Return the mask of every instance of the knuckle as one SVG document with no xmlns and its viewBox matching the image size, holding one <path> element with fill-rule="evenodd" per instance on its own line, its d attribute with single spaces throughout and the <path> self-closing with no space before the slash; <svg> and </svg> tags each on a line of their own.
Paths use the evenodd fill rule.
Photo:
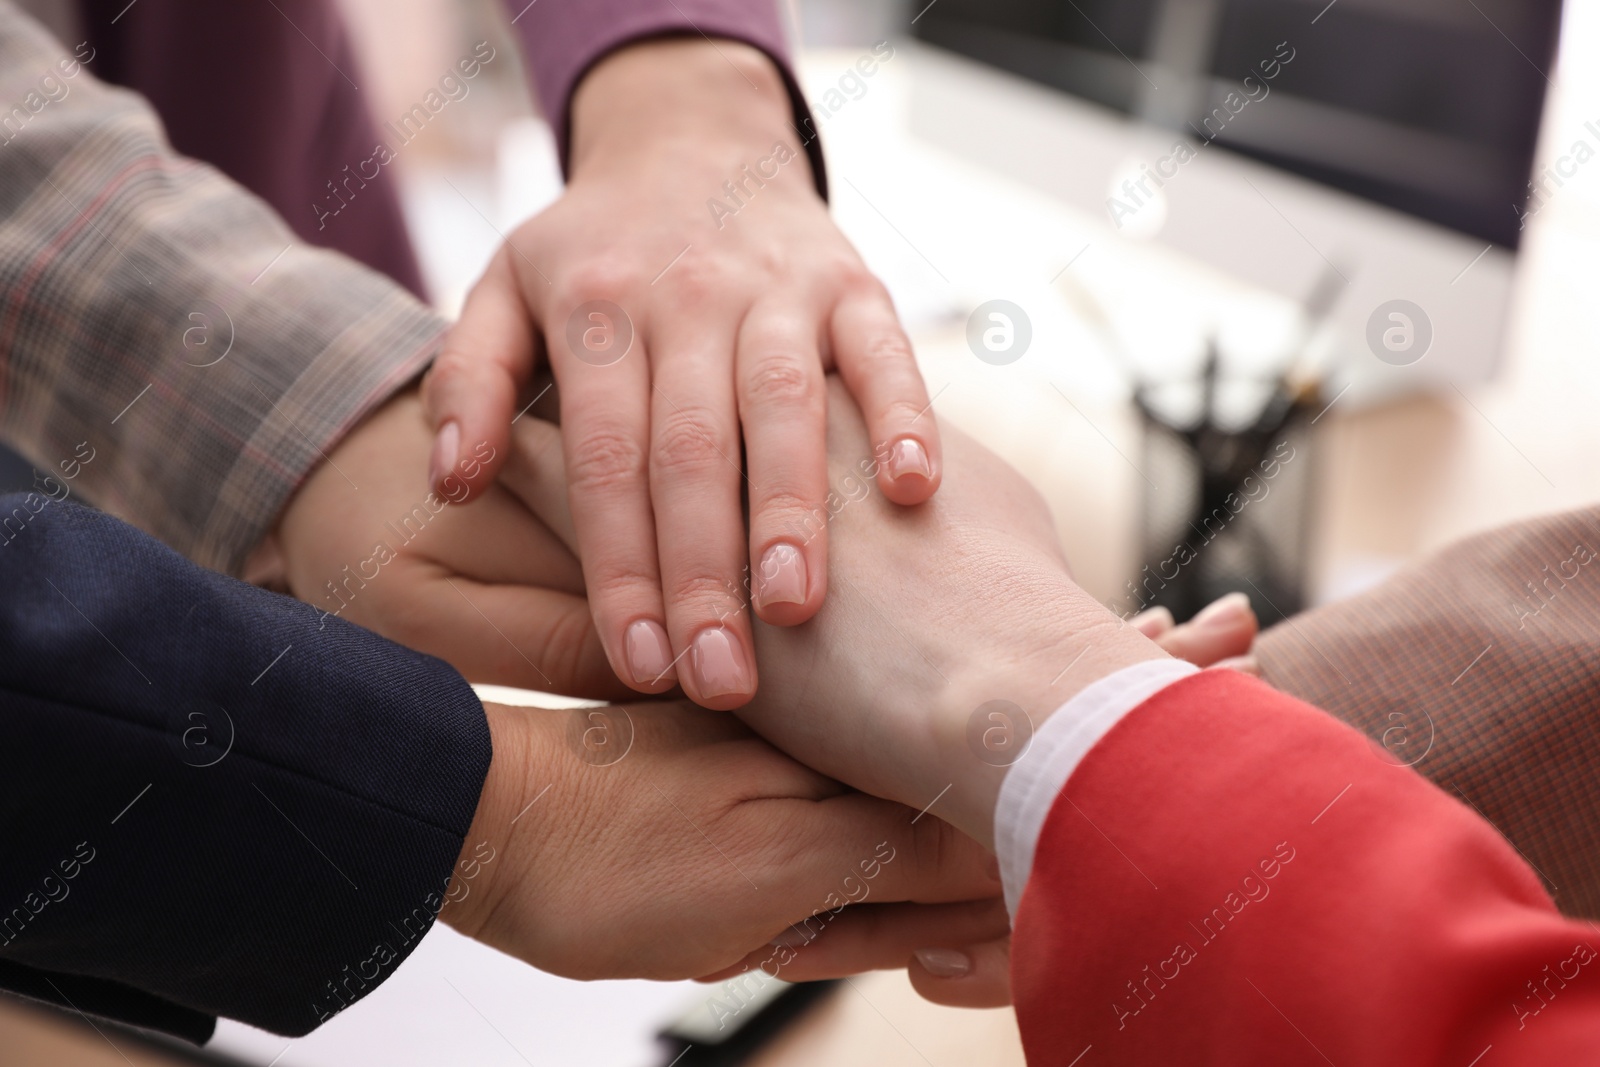
<svg viewBox="0 0 1600 1067">
<path fill-rule="evenodd" d="M 882 296 L 887 299 L 887 291 L 877 277 L 871 272 L 860 258 L 854 255 L 839 256 L 828 268 L 829 275 L 834 278 L 842 290 L 849 292 L 871 292 Z"/>
<path fill-rule="evenodd" d="M 805 869 L 819 852 L 828 852 L 838 849 L 835 827 L 824 828 L 802 814 L 803 809 L 791 808 L 786 811 L 769 813 L 758 819 L 748 820 L 744 833 L 748 835 L 749 850 L 766 871 L 782 876 L 790 876 L 794 872 Z M 757 764 L 742 784 L 747 790 L 734 795 L 757 797 L 772 795 L 770 767 Z"/>
<path fill-rule="evenodd" d="M 463 372 L 474 366 L 474 359 L 461 347 L 452 341 L 447 340 L 430 368 L 429 376 L 445 376 Z"/>
<path fill-rule="evenodd" d="M 681 261 L 671 268 L 670 278 L 678 299 L 697 307 L 719 300 L 731 287 L 734 278 L 713 257 L 700 255 L 686 254 Z"/>
<path fill-rule="evenodd" d="M 919 884 L 937 877 L 942 873 L 953 848 L 955 830 L 939 818 L 922 818 L 912 826 L 910 844 L 913 875 Z"/>
<path fill-rule="evenodd" d="M 724 462 L 729 454 L 728 444 L 718 440 L 715 424 L 706 412 L 681 408 L 668 413 L 661 421 L 657 430 L 651 460 L 651 474 L 676 475 L 693 475 L 703 473 Z"/>
<path fill-rule="evenodd" d="M 740 589 L 727 579 L 702 573 L 691 573 L 672 578 L 667 589 L 669 602 L 680 607 L 690 618 L 702 621 L 726 621 L 743 609 L 744 603 Z"/>
<path fill-rule="evenodd" d="M 612 604 L 627 605 L 638 599 L 640 592 L 654 590 L 658 580 L 647 568 L 636 565 L 627 558 L 600 557 L 593 560 L 586 581 L 587 592 L 598 617 Z"/>
<path fill-rule="evenodd" d="M 470 379 L 480 362 L 469 353 L 448 341 L 422 379 L 422 389 L 425 397 L 459 385 L 465 379 Z"/>
<path fill-rule="evenodd" d="M 914 352 L 907 337 L 899 329 L 880 333 L 868 340 L 861 350 L 860 358 L 868 371 L 894 368 L 913 363 L 915 359 Z"/>
<path fill-rule="evenodd" d="M 769 356 L 760 360 L 751 371 L 744 384 L 744 401 L 747 406 L 760 408 L 783 407 L 806 407 L 819 416 L 822 410 L 823 386 L 820 375 L 808 367 L 803 356 L 795 353 Z"/>
<path fill-rule="evenodd" d="M 899 427 L 908 426 L 924 413 L 924 405 L 904 396 L 898 396 L 885 402 L 877 414 L 883 423 Z"/>
<path fill-rule="evenodd" d="M 823 500 L 810 499 L 788 488 L 773 487 L 761 497 L 755 509 L 755 518 L 761 527 L 786 531 L 804 528 L 823 508 Z"/>
<path fill-rule="evenodd" d="M 575 306 L 595 299 L 606 299 L 618 302 L 634 291 L 640 280 L 639 271 L 628 257 L 602 254 L 583 261 L 567 272 L 558 284 L 557 291 L 561 304 L 565 306 Z"/>
<path fill-rule="evenodd" d="M 782 243 L 774 242 L 764 244 L 750 253 L 750 261 L 756 276 L 769 280 L 791 276 L 796 268 L 796 256 Z"/>
<path fill-rule="evenodd" d="M 643 479 L 645 458 L 641 445 L 634 436 L 619 428 L 603 428 L 582 435 L 567 451 L 569 489 L 576 494 L 599 490 L 631 487 Z"/>
</svg>

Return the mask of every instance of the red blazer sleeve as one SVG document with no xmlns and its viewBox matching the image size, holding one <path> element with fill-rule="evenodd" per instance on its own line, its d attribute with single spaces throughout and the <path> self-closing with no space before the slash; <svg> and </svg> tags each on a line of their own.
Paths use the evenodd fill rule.
<svg viewBox="0 0 1600 1067">
<path fill-rule="evenodd" d="M 1013 943 L 1013 990 L 1030 1065 L 1187 1064 L 1309 1064 L 1479 1067 L 1594 1062 L 1600 1055 L 1600 932 L 1559 917 L 1538 877 L 1485 821 L 1354 731 L 1313 708 L 1233 671 L 1206 671 L 1166 688 L 1123 719 L 1075 770 L 1047 818 L 1016 919 Z"/>
<path fill-rule="evenodd" d="M 793 73 L 778 0 L 585 0 L 581 4 L 570 0 L 505 0 L 528 59 L 535 91 L 554 130 L 564 171 L 568 165 L 570 98 L 577 85 L 592 66 L 614 50 L 640 39 L 667 35 L 739 40 L 765 52 L 776 63 L 792 98 L 795 132 L 808 153 L 819 194 L 827 198 L 827 185 L 821 149 L 805 98 Z"/>
</svg>

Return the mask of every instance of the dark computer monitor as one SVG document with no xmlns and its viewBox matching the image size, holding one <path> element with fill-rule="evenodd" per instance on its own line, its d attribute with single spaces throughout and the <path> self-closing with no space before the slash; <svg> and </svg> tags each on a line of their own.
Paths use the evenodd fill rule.
<svg viewBox="0 0 1600 1067">
<path fill-rule="evenodd" d="M 1139 118 L 1182 132 L 1454 230 L 1515 249 L 1560 22 L 1560 0 L 1159 0 L 937 0 L 917 17 L 913 29 L 921 39 Z M 1243 123 L 1208 121 L 1247 77 L 1287 47 L 1294 55 L 1267 87 L 1271 96 Z"/>
</svg>

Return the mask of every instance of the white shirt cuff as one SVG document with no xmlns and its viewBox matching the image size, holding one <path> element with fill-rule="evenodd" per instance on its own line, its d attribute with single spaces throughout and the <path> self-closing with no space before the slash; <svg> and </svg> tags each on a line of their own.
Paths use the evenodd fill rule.
<svg viewBox="0 0 1600 1067">
<path fill-rule="evenodd" d="M 1170 657 L 1139 662 L 1095 682 L 1071 698 L 1038 729 L 1022 759 L 1009 768 L 998 795 L 995 813 L 995 841 L 1007 909 L 1013 919 L 1032 868 L 1037 840 L 1057 797 L 1083 758 L 1124 716 L 1166 687 L 1199 671 L 1199 667 Z"/>
</svg>

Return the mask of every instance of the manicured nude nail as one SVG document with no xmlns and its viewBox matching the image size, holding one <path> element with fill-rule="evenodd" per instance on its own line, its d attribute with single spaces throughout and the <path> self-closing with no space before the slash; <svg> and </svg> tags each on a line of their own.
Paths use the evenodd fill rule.
<svg viewBox="0 0 1600 1067">
<path fill-rule="evenodd" d="M 430 458 L 429 467 L 429 486 L 438 486 L 444 477 L 453 471 L 459 451 L 460 435 L 459 425 L 453 420 L 445 423 L 438 433 Z"/>
<path fill-rule="evenodd" d="M 890 476 L 894 481 L 912 475 L 931 480 L 932 474 L 931 462 L 923 444 L 914 438 L 906 437 L 898 440 L 891 447 L 888 465 Z"/>
<path fill-rule="evenodd" d="M 1230 593 L 1209 605 L 1195 617 L 1194 623 L 1201 628 L 1212 630 L 1230 630 L 1238 628 L 1247 620 L 1250 614 L 1250 601 L 1248 595 L 1241 592 Z"/>
<path fill-rule="evenodd" d="M 732 694 L 744 695 L 751 691 L 750 673 L 738 638 L 730 631 L 722 627 L 712 627 L 702 631 L 694 641 L 690 657 L 699 695 L 704 700 Z"/>
<path fill-rule="evenodd" d="M 797 546 L 784 542 L 778 542 L 767 549 L 760 562 L 757 578 L 757 602 L 762 607 L 781 603 L 802 604 L 806 601 L 807 572 L 804 558 Z"/>
<path fill-rule="evenodd" d="M 956 950 L 941 948 L 929 948 L 915 951 L 914 956 L 922 967 L 935 977 L 944 978 L 959 978 L 971 972 L 971 960 L 966 954 Z"/>
<path fill-rule="evenodd" d="M 672 665 L 671 648 L 664 628 L 654 620 L 642 619 L 630 624 L 625 635 L 628 667 L 636 684 L 651 685 L 659 682 Z"/>
</svg>

